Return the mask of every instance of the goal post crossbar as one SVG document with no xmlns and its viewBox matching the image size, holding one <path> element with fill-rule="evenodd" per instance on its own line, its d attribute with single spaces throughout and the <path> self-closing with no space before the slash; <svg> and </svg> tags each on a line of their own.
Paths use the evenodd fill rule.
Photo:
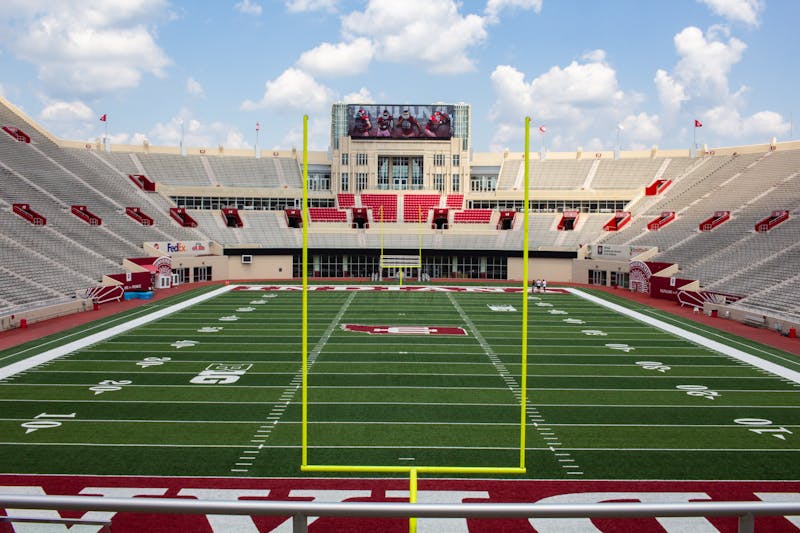
<svg viewBox="0 0 800 533">
<path fill-rule="evenodd" d="M 421 255 L 381 255 L 380 260 L 380 268 L 421 268 L 422 264 Z"/>
</svg>

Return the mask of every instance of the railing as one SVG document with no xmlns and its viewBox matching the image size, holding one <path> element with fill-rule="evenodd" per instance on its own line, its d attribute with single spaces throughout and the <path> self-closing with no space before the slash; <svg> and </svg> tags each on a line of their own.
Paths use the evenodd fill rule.
<svg viewBox="0 0 800 533">
<path fill-rule="evenodd" d="M 281 501 L 247 501 L 191 500 L 176 498 L 124 498 L 81 496 L 46 496 L 0 495 L 0 508 L 33 509 L 83 510 L 143 513 L 172 514 L 255 515 L 292 516 L 293 533 L 306 533 L 308 528 L 307 517 L 334 517 L 477 518 L 633 518 L 674 517 L 713 517 L 732 516 L 739 517 L 738 533 L 753 533 L 756 516 L 785 516 L 800 515 L 800 502 L 756 502 L 748 501 L 724 502 L 662 503 L 539 504 L 534 503 L 444 504 L 364 502 L 324 503 Z"/>
</svg>

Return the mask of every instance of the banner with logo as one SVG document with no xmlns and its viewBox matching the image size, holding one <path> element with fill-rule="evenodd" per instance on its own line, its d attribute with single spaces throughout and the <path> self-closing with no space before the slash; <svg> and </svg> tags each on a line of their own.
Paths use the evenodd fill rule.
<svg viewBox="0 0 800 533">
<path fill-rule="evenodd" d="M 163 255 L 178 256 L 193 256 L 206 255 L 210 253 L 210 241 L 167 241 L 165 242 L 151 242 L 145 243 Z"/>
</svg>

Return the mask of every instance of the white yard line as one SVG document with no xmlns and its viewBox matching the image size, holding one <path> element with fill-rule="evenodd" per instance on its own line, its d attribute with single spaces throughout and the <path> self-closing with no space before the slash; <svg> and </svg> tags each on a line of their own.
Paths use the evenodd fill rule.
<svg viewBox="0 0 800 533">
<path fill-rule="evenodd" d="M 86 347 L 156 320 L 196 304 L 210 299 L 235 288 L 232 284 L 184 301 L 116 326 L 106 329 L 102 331 L 39 354 L 19 362 L 0 368 L 0 379 L 6 378 Z"/>
<path fill-rule="evenodd" d="M 751 354 L 705 337 L 641 313 L 573 288 L 566 288 L 569 292 L 618 313 L 640 321 L 683 338 L 694 343 L 738 360 L 794 382 L 800 384 L 800 372 L 794 371 L 777 364 L 767 361 Z"/>
</svg>

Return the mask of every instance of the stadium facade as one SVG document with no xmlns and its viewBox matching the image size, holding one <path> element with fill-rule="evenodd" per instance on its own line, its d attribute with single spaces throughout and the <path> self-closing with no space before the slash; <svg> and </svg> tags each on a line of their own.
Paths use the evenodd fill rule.
<svg viewBox="0 0 800 533">
<path fill-rule="evenodd" d="M 301 276 L 301 226 L 309 225 L 310 277 L 392 279 L 402 274 L 407 278 L 521 280 L 522 273 L 523 152 L 474 153 L 471 144 L 471 110 L 468 104 L 333 104 L 331 111 L 330 151 L 310 152 L 308 170 L 310 220 L 302 221 L 302 155 L 297 149 L 273 151 L 233 150 L 223 147 L 107 146 L 59 139 L 0 97 L 0 202 L 3 284 L 0 288 L 0 327 L 17 326 L 21 310 L 72 299 L 89 287 L 130 285 L 133 274 L 150 273 L 156 286 L 209 280 L 250 279 L 288 280 Z M 760 146 L 669 150 L 530 153 L 530 278 L 631 288 L 678 300 L 680 292 L 692 295 L 691 305 L 741 318 L 764 317 L 764 325 L 787 331 L 800 321 L 800 226 L 800 142 L 778 143 L 774 139 Z M 159 257 L 170 257 L 169 269 L 153 266 Z"/>
</svg>

